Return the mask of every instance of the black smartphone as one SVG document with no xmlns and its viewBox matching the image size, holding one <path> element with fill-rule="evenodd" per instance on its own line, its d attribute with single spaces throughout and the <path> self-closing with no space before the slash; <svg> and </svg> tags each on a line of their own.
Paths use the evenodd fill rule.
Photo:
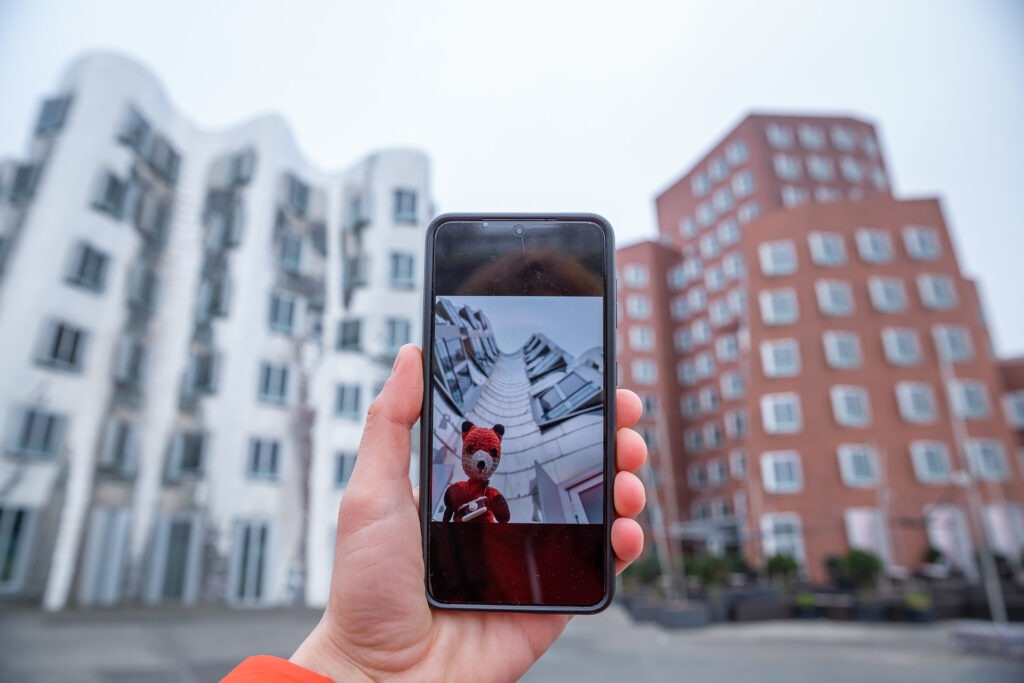
<svg viewBox="0 0 1024 683">
<path fill-rule="evenodd" d="M 588 613 L 600 611 L 611 602 L 615 570 L 609 536 L 613 514 L 615 349 L 614 238 L 609 222 L 596 215 L 446 215 L 436 217 L 427 231 L 424 334 L 425 384 L 421 442 L 421 512 L 426 591 L 429 602 L 437 608 Z"/>
</svg>

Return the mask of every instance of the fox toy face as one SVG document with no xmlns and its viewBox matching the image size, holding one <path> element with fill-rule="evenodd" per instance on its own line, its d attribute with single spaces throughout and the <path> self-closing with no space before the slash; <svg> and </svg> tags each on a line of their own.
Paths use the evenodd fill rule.
<svg viewBox="0 0 1024 683">
<path fill-rule="evenodd" d="M 465 421 L 462 426 L 463 447 L 462 452 L 462 465 L 465 473 L 471 480 L 480 481 L 488 481 L 499 465 L 501 456 L 501 441 L 505 431 L 503 425 L 497 424 L 491 429 L 474 426 L 470 421 Z"/>
</svg>

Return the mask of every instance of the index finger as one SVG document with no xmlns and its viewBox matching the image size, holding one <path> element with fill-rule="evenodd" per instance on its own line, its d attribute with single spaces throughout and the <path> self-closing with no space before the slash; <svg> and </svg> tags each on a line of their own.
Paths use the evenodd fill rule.
<svg viewBox="0 0 1024 683">
<path fill-rule="evenodd" d="M 638 395 L 631 391 L 626 389 L 618 389 L 616 393 L 616 407 L 617 429 L 632 427 L 640 418 L 642 414 L 642 403 Z"/>
</svg>

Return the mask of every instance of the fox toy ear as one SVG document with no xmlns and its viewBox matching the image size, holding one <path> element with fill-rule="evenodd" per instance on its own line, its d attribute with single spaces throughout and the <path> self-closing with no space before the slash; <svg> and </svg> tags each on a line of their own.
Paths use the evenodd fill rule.
<svg viewBox="0 0 1024 683">
<path fill-rule="evenodd" d="M 461 429 L 462 435 L 464 436 L 474 427 L 473 423 L 467 420 L 463 422 Z"/>
<path fill-rule="evenodd" d="M 503 436 L 505 432 L 505 427 L 501 424 L 494 424 L 493 430 L 498 436 L 500 441 Z"/>
</svg>

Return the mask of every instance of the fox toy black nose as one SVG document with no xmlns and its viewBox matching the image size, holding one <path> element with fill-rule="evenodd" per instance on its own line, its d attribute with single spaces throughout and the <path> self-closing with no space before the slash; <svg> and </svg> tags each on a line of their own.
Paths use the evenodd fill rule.
<svg viewBox="0 0 1024 683">
<path fill-rule="evenodd" d="M 478 471 L 483 472 L 486 468 L 486 464 L 482 461 L 478 461 L 476 464 Z"/>
</svg>

